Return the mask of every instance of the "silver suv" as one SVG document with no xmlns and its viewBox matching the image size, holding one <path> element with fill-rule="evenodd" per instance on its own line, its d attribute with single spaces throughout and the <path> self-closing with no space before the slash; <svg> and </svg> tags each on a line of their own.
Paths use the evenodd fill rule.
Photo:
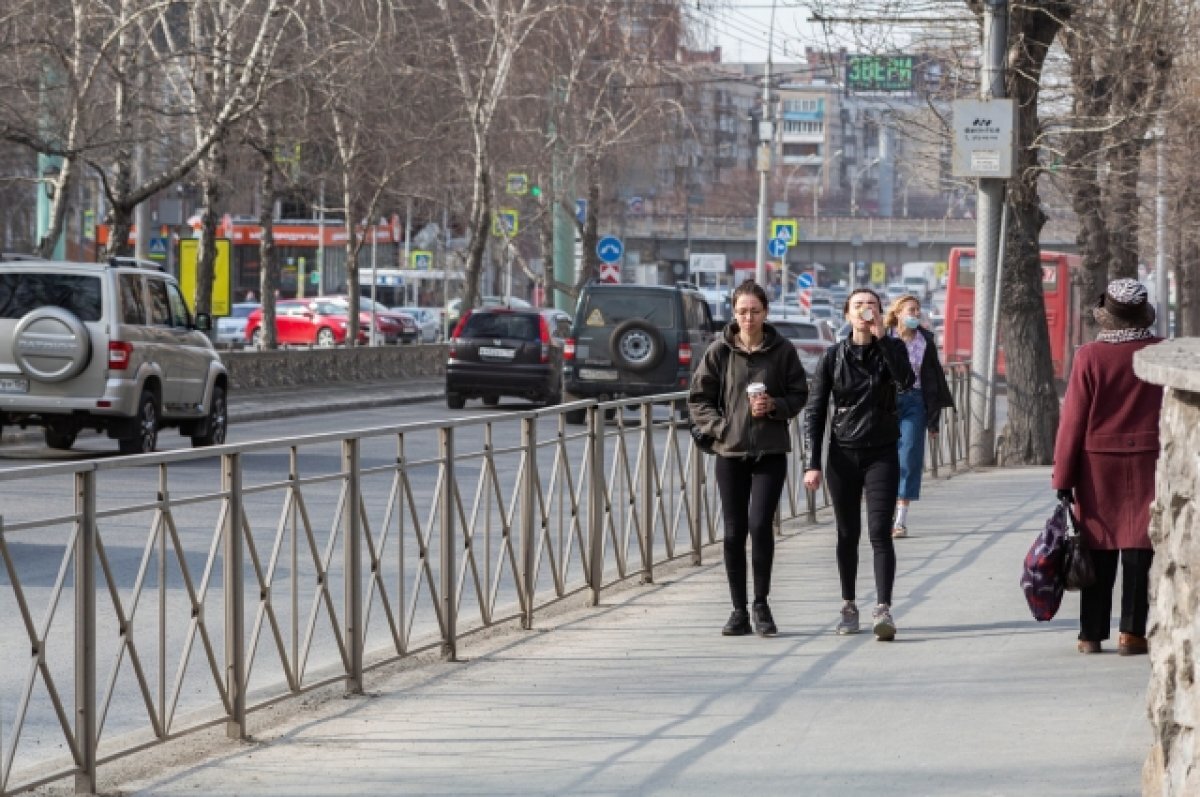
<svg viewBox="0 0 1200 797">
<path fill-rule="evenodd" d="M 193 318 L 176 281 L 151 263 L 121 257 L 102 263 L 9 260 L 0 263 L 0 425 L 43 426 L 47 446 L 69 450 L 81 429 L 96 429 L 117 440 L 121 453 L 143 453 L 155 450 L 159 428 L 175 426 L 198 447 L 224 443 L 227 427 L 228 374 L 207 336 L 212 320 L 206 313 Z"/>
</svg>

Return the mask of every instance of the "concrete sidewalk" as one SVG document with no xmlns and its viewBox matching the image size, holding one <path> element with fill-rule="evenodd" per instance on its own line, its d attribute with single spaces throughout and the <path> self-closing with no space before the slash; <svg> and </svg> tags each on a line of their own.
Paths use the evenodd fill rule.
<svg viewBox="0 0 1200 797">
<path fill-rule="evenodd" d="M 435 662 L 388 675 L 370 674 L 367 696 L 311 701 L 255 730 L 251 743 L 215 741 L 202 759 L 161 752 L 137 774 L 126 763 L 100 769 L 103 788 L 138 795 L 572 795 L 661 794 L 698 795 L 1131 795 L 1140 793 L 1140 766 L 1151 741 L 1144 700 L 1149 668 L 1147 657 L 1118 658 L 1111 643 L 1103 655 L 1086 657 L 1074 651 L 1078 595 L 1068 594 L 1058 619 L 1046 625 L 1032 621 L 1018 585 L 1021 558 L 1053 507 L 1047 469 L 971 473 L 930 485 L 911 515 L 911 537 L 900 541 L 895 611 L 900 633 L 894 643 L 877 643 L 869 633 L 840 638 L 833 632 L 839 605 L 832 522 L 792 527 L 778 546 L 772 604 L 782 633 L 774 639 L 720 636 L 729 608 L 718 546 L 706 550 L 706 564 L 660 571 L 658 583 L 606 592 L 601 606 L 538 616 L 536 629 L 467 638 L 458 663 Z M 874 598 L 868 543 L 863 540 L 858 598 L 866 614 Z"/>
</svg>

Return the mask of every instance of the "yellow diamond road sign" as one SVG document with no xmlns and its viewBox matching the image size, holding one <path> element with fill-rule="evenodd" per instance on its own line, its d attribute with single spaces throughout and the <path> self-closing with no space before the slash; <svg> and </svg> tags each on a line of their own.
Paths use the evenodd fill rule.
<svg viewBox="0 0 1200 797">
<path fill-rule="evenodd" d="M 770 227 L 770 238 L 783 240 L 787 243 L 788 247 L 794 246 L 798 241 L 798 222 L 794 219 L 772 219 Z"/>
</svg>

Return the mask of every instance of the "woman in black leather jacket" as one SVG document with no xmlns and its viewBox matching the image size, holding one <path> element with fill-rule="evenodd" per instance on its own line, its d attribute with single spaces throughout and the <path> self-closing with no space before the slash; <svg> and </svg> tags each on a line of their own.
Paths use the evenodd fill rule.
<svg viewBox="0 0 1200 797">
<path fill-rule="evenodd" d="M 877 604 L 872 617 L 873 630 L 878 640 L 892 640 L 897 632 L 891 609 L 896 560 L 891 532 L 892 508 L 899 482 L 897 391 L 909 390 L 915 378 L 903 343 L 885 335 L 880 298 L 871 289 L 857 289 L 848 297 L 843 312 L 853 328 L 850 337 L 826 349 L 814 371 L 805 426 L 809 458 L 803 482 L 808 490 L 820 489 L 822 474 L 822 450 L 827 417 L 831 418 L 829 448 L 825 472 L 837 522 L 837 556 L 843 603 L 837 630 L 840 635 L 859 632 L 859 618 L 855 595 L 861 525 L 860 505 L 865 491 L 867 504 L 868 532 L 873 551 Z"/>
</svg>

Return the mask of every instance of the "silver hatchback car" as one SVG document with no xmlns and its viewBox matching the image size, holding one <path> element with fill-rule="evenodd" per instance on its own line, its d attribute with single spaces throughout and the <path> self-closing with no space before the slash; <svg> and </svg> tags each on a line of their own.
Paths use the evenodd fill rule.
<svg viewBox="0 0 1200 797">
<path fill-rule="evenodd" d="M 0 425 L 42 426 L 49 447 L 69 450 L 81 429 L 96 429 L 117 440 L 122 453 L 143 453 L 155 450 L 159 428 L 174 426 L 197 447 L 223 443 L 226 437 L 228 374 L 206 333 L 212 327 L 207 313 L 193 318 L 176 281 L 151 263 L 116 257 L 105 264 L 24 260 L 0 263 Z"/>
</svg>

